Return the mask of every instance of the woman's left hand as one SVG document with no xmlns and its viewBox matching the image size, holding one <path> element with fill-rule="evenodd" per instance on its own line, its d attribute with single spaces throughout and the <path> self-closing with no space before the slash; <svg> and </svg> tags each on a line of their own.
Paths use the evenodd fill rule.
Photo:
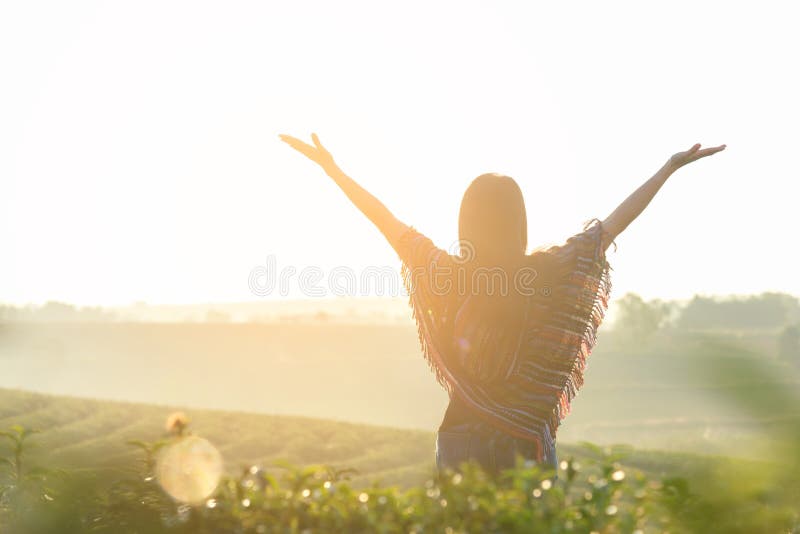
<svg viewBox="0 0 800 534">
<path fill-rule="evenodd" d="M 321 144 L 317 135 L 312 133 L 313 146 L 306 143 L 294 137 L 283 134 L 279 135 L 280 139 L 296 150 L 321 166 L 326 173 L 330 176 L 337 172 L 341 172 L 329 151 Z"/>
<path fill-rule="evenodd" d="M 671 167 L 676 170 L 681 167 L 704 157 L 712 155 L 725 149 L 726 145 L 722 145 L 715 147 L 700 149 L 701 145 L 699 143 L 694 145 L 687 151 L 677 153 L 672 156 L 668 162 Z"/>
</svg>

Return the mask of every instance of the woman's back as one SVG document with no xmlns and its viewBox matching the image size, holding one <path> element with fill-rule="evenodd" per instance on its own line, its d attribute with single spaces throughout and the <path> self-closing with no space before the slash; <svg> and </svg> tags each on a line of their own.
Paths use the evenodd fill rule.
<svg viewBox="0 0 800 534">
<path fill-rule="evenodd" d="M 510 436 L 531 442 L 535 445 L 535 460 L 541 461 L 554 455 L 555 433 L 582 381 L 583 370 L 606 306 L 610 289 L 609 267 L 604 254 L 602 225 L 597 221 L 562 245 L 540 251 L 509 269 L 497 266 L 476 268 L 462 257 L 452 256 L 434 246 L 428 238 L 412 229 L 399 239 L 396 248 L 403 262 L 403 272 L 425 356 L 452 400 L 440 430 L 447 431 L 460 425 L 483 423 Z M 493 286 L 477 281 L 488 272 L 492 273 Z"/>
</svg>

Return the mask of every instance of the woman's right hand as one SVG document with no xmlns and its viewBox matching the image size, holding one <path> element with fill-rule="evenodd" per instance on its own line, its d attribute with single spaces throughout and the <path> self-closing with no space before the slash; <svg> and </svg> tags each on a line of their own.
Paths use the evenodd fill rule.
<svg viewBox="0 0 800 534">
<path fill-rule="evenodd" d="M 284 134 L 279 135 L 280 139 L 299 152 L 311 160 L 320 165 L 327 174 L 332 177 L 337 173 L 341 173 L 341 171 L 328 150 L 322 146 L 316 134 L 312 133 L 313 146 L 306 143 L 294 137 Z"/>
<path fill-rule="evenodd" d="M 674 171 L 687 164 L 707 156 L 712 155 L 725 149 L 726 145 L 722 145 L 715 147 L 700 149 L 701 144 L 697 143 L 688 150 L 683 152 L 679 152 L 675 154 L 669 159 L 668 164 Z"/>
<path fill-rule="evenodd" d="M 398 220 L 394 216 L 381 202 L 342 171 L 334 161 L 329 151 L 322 146 L 316 134 L 312 134 L 313 146 L 289 135 L 281 134 L 280 139 L 299 152 L 322 167 L 323 169 L 342 190 L 353 203 L 383 234 L 393 246 L 397 243 L 399 238 L 410 228 Z"/>
</svg>

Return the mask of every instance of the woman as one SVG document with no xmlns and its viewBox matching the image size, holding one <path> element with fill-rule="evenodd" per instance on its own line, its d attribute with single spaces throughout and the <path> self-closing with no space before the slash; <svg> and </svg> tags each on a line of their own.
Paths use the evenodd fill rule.
<svg viewBox="0 0 800 534">
<path fill-rule="evenodd" d="M 700 150 L 700 143 L 673 155 L 664 166 L 624 201 L 603 221 L 594 219 L 562 245 L 541 248 L 527 255 L 527 218 L 522 194 L 514 179 L 499 174 L 484 174 L 475 179 L 464 194 L 459 215 L 460 253 L 453 256 L 435 246 L 427 237 L 398 220 L 383 204 L 344 173 L 313 133 L 313 146 L 285 134 L 279 138 L 321 166 L 350 199 L 383 234 L 400 256 L 423 354 L 451 399 L 437 435 L 436 458 L 439 469 L 456 469 L 463 461 L 474 460 L 494 475 L 514 466 L 518 457 L 557 470 L 555 443 L 557 427 L 570 410 L 570 403 L 583 382 L 583 372 L 607 306 L 610 289 L 609 266 L 604 254 L 608 246 L 645 208 L 670 175 L 684 165 L 723 150 L 725 145 Z"/>
</svg>

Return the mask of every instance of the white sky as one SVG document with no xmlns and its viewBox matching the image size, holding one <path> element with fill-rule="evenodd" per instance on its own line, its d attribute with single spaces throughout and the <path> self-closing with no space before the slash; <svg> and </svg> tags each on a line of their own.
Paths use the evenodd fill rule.
<svg viewBox="0 0 800 534">
<path fill-rule="evenodd" d="M 793 216 L 798 204 L 797 142 L 800 113 L 797 53 L 800 40 L 793 3 L 669 2 L 656 7 L 644 2 L 139 2 L 5 2 L 0 5 L 0 212 L 0 301 L 19 303 L 56 299 L 82 304 L 177 303 L 253 300 L 247 284 L 248 272 L 274 254 L 278 267 L 399 265 L 392 249 L 317 168 L 277 140 L 278 132 L 305 137 L 316 130 L 345 170 L 384 201 L 402 220 L 421 229 L 445 248 L 455 239 L 459 200 L 470 179 L 485 172 L 502 172 L 518 179 L 528 202 L 531 245 L 567 238 L 589 217 L 603 217 L 675 153 L 696 143 L 729 145 L 725 152 L 687 167 L 673 177 L 643 216 L 618 238 L 619 252 L 610 254 L 615 295 L 634 290 L 647 297 L 686 297 L 696 293 L 800 292 Z"/>
</svg>

